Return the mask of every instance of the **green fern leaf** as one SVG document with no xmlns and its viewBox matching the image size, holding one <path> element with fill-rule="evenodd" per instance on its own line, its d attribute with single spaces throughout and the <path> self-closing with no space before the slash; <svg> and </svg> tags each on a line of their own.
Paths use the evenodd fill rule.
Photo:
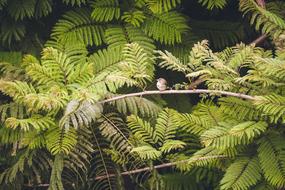
<svg viewBox="0 0 285 190">
<path fill-rule="evenodd" d="M 181 0 L 147 0 L 145 1 L 149 9 L 154 13 L 160 13 L 167 12 L 172 9 L 178 6 L 181 2 Z"/>
<path fill-rule="evenodd" d="M 187 169 L 186 171 L 191 169 L 195 166 L 206 166 L 210 167 L 213 166 L 220 167 L 221 163 L 220 164 L 220 159 L 226 158 L 227 156 L 222 154 L 222 152 L 212 147 L 206 147 L 202 149 L 201 149 L 194 153 L 194 155 L 189 159 L 188 160 L 187 165 Z M 183 163 L 182 164 L 183 166 Z"/>
<path fill-rule="evenodd" d="M 13 129 L 2 126 L 0 128 L 1 137 L 0 135 L 0 143 L 3 144 L 11 144 L 16 142 L 20 140 L 21 138 L 22 140 L 23 133 L 24 132 L 19 129 Z"/>
<path fill-rule="evenodd" d="M 260 162 L 261 167 L 264 173 L 264 175 L 267 181 L 274 186 L 278 188 L 284 188 L 285 186 L 285 155 L 284 142 L 284 138 L 280 136 L 278 135 L 280 134 L 272 134 L 262 138 L 258 141 L 259 146 L 258 149 L 258 155 Z"/>
<path fill-rule="evenodd" d="M 87 126 L 93 121 L 94 121 L 101 115 L 102 109 L 103 111 L 102 105 L 98 104 L 91 104 L 90 102 L 86 101 L 80 102 L 76 100 L 72 100 L 67 104 L 65 112 L 59 123 L 59 125 L 69 131 L 71 123 L 75 129 L 76 129 L 80 127 Z"/>
<path fill-rule="evenodd" d="M 49 129 L 45 135 L 46 140 L 46 144 L 49 151 L 54 155 L 61 154 L 61 153 L 66 154 L 68 154 L 75 146 L 77 142 L 77 135 L 75 129 L 72 128 L 67 131 L 56 126 Z"/>
<path fill-rule="evenodd" d="M 139 97 L 127 97 L 127 98 L 116 100 L 109 103 L 114 106 L 118 109 L 119 113 L 120 112 L 127 115 L 128 114 L 141 115 L 145 117 L 155 117 L 157 116 L 159 111 L 161 111 L 161 107 L 160 107 L 152 101 L 145 98 Z M 111 94 L 107 94 L 106 98 L 108 99 L 116 97 L 115 95 Z"/>
<path fill-rule="evenodd" d="M 186 145 L 186 143 L 182 141 L 178 140 L 166 140 L 163 145 L 164 146 L 160 147 L 160 149 L 162 152 L 163 153 L 169 153 L 171 151 L 184 148 Z"/>
<path fill-rule="evenodd" d="M 34 16 L 35 10 L 35 6 L 37 1 L 35 0 L 10 0 L 7 6 L 7 10 L 10 15 L 16 20 L 22 20 L 26 17 L 30 18 Z"/>
<path fill-rule="evenodd" d="M 158 58 L 161 59 L 161 60 L 158 65 L 163 68 L 165 68 L 171 70 L 182 72 L 185 74 L 189 73 L 193 71 L 192 68 L 185 65 L 178 59 L 169 52 L 167 51 L 164 52 L 160 51 L 155 51 L 159 54 Z"/>
<path fill-rule="evenodd" d="M 198 2 L 202 4 L 202 5 L 208 7 L 206 8 L 211 10 L 213 10 L 211 9 L 217 8 L 221 9 L 225 7 L 227 3 L 227 0 L 199 0 Z"/>
<path fill-rule="evenodd" d="M 143 22 L 146 17 L 143 13 L 142 11 L 136 10 L 138 11 L 124 12 L 124 13 L 122 17 L 122 20 L 126 21 L 125 22 L 130 24 L 134 26 L 135 27 L 140 27 L 141 23 Z"/>
<path fill-rule="evenodd" d="M 224 98 L 219 98 L 220 110 L 222 110 L 222 112 L 230 117 L 235 118 L 236 118 L 239 120 L 266 120 L 266 116 L 263 115 L 262 111 L 258 110 L 251 102 L 247 101 L 232 97 L 222 97 Z"/>
<path fill-rule="evenodd" d="M 12 20 L 7 18 L 3 21 L 1 21 L 1 30 L 0 35 L 2 44 L 7 44 L 10 46 L 13 40 L 14 41 L 19 41 L 23 39 L 26 34 L 26 27 L 23 22 L 15 22 Z"/>
<path fill-rule="evenodd" d="M 123 56 L 121 52 L 121 49 L 117 48 L 109 48 L 107 49 L 103 49 L 98 51 L 90 56 L 89 55 L 88 61 L 94 65 L 94 70 L 95 74 L 99 74 L 100 72 L 104 72 L 109 69 L 112 70 L 116 68 L 118 63 L 123 59 Z"/>
<path fill-rule="evenodd" d="M 220 126 L 218 127 L 213 128 L 205 132 L 201 135 L 201 139 L 203 143 L 207 146 L 213 146 L 219 148 L 229 148 L 242 144 L 249 144 L 254 138 L 258 136 L 266 130 L 267 126 L 268 125 L 264 122 L 247 121 L 239 124 L 229 123 L 228 124 L 224 123 L 220 123 Z"/>
<path fill-rule="evenodd" d="M 40 131 L 53 127 L 55 124 L 54 120 L 50 117 L 45 116 L 45 117 L 38 115 L 40 116 L 33 116 L 27 119 L 19 119 L 11 117 L 5 120 L 5 126 L 9 128 L 15 129 L 19 128 L 24 131 L 29 131 L 34 129 Z"/>
<path fill-rule="evenodd" d="M 156 122 L 155 129 L 153 137 L 154 139 L 158 144 L 163 146 L 166 142 L 167 140 L 171 140 L 174 138 L 177 131 L 178 125 L 177 126 L 175 122 L 173 122 L 173 119 L 177 113 L 176 114 L 175 110 L 169 109 L 164 109 L 163 111 L 159 113 L 158 117 Z"/>
<path fill-rule="evenodd" d="M 272 115 L 274 116 L 273 120 L 274 118 L 273 122 L 277 122 L 279 118 L 280 119 L 284 122 L 284 120 L 285 104 L 284 106 L 285 99 L 284 97 L 276 94 L 271 94 L 273 95 L 263 96 L 258 96 L 254 102 L 255 106 L 256 104 L 257 109 L 261 111 L 267 115 Z"/>
<path fill-rule="evenodd" d="M 106 41 L 109 46 L 109 48 L 118 48 L 122 49 L 125 45 L 126 44 L 133 43 L 137 43 L 146 51 L 151 55 L 152 54 L 154 49 L 155 49 L 154 42 L 151 38 L 146 35 L 141 29 L 137 28 L 134 27 L 130 25 L 125 25 L 127 26 L 121 25 L 123 26 L 112 26 L 107 28 L 105 32 L 105 37 Z"/>
<path fill-rule="evenodd" d="M 106 22 L 111 21 L 114 19 L 119 19 L 120 17 L 120 9 L 118 0 L 103 0 L 105 1 L 98 0 L 94 0 L 96 1 L 91 1 L 91 7 L 94 9 L 91 14 L 92 19 L 99 22 Z"/>
<path fill-rule="evenodd" d="M 23 145 L 27 145 L 29 149 L 37 149 L 44 148 L 46 143 L 45 140 L 43 133 L 39 132 L 38 132 L 35 130 L 31 131 L 28 131 L 30 132 L 24 134 L 23 137 L 22 141 Z"/>
<path fill-rule="evenodd" d="M 63 2 L 67 4 L 71 4 L 72 6 L 76 5 L 80 6 L 85 4 L 87 1 L 88 0 L 62 0 Z"/>
<path fill-rule="evenodd" d="M 192 36 L 193 35 L 199 37 L 199 40 L 208 39 L 212 47 L 216 49 L 221 49 L 226 47 L 227 46 L 234 45 L 244 39 L 245 35 L 246 35 L 242 24 L 238 22 L 217 21 L 213 20 L 198 20 L 190 19 Z M 222 1 L 220 0 L 209 0 L 212 1 Z"/>
<path fill-rule="evenodd" d="M 141 146 L 133 148 L 131 152 L 136 153 L 137 153 L 140 158 L 144 160 L 154 160 L 159 158 L 160 157 L 162 153 L 151 146 L 149 145 L 143 145 L 145 146 Z"/>
<path fill-rule="evenodd" d="M 35 17 L 38 18 L 46 16 L 51 12 L 52 12 L 52 4 L 53 4 L 52 0 L 37 0 L 37 2 L 35 8 Z"/>
<path fill-rule="evenodd" d="M 5 122 L 5 121 L 8 117 L 12 117 L 21 119 L 23 118 L 25 113 L 26 113 L 26 110 L 23 105 L 15 103 L 11 102 L 13 103 L 4 104 L 0 105 L 0 111 L 1 119 L 0 121 Z"/>
<path fill-rule="evenodd" d="M 157 40 L 164 44 L 168 44 L 172 45 L 175 43 L 181 43 L 182 39 L 182 34 L 186 32 L 189 28 L 186 24 L 186 19 L 180 14 L 176 12 L 166 12 L 168 13 L 157 14 L 153 14 L 153 16 L 146 18 L 145 23 L 144 21 L 143 29 L 148 36 L 153 37 L 153 39 Z"/>
<path fill-rule="evenodd" d="M 61 177 L 64 165 L 63 160 L 63 155 L 59 154 L 57 154 L 54 159 L 53 163 L 53 167 L 52 168 L 50 181 L 49 190 L 63 190 L 64 188 L 62 182 L 62 177 Z"/>
<path fill-rule="evenodd" d="M 233 189 L 244 190 L 248 189 L 254 185 L 260 180 L 261 180 L 261 169 L 257 158 L 251 158 L 253 159 L 243 157 L 239 158 L 232 163 L 227 169 L 225 174 L 223 178 L 220 183 L 221 183 L 221 189 Z"/>
<path fill-rule="evenodd" d="M 59 20 L 55 26 L 54 27 L 51 35 L 52 39 L 58 40 L 63 42 L 64 43 L 78 43 L 78 41 L 82 42 L 86 45 L 101 45 L 103 42 L 104 31 L 104 27 L 102 25 L 98 25 L 96 22 L 91 19 L 90 14 L 91 16 L 91 11 L 90 11 L 86 9 L 77 9 L 79 10 L 70 11 L 63 15 L 63 19 Z"/>
<path fill-rule="evenodd" d="M 128 125 L 128 126 L 134 134 L 135 135 L 137 139 L 139 139 L 144 142 L 154 143 L 153 138 L 152 139 L 154 131 L 154 130 L 152 126 L 151 126 L 149 122 L 145 121 L 138 117 L 134 115 L 132 115 L 127 117 Z"/>
<path fill-rule="evenodd" d="M 146 86 L 146 83 L 152 80 L 153 78 L 154 69 L 153 64 L 153 58 L 149 56 L 139 44 L 135 43 L 131 43 L 133 44 L 126 44 L 123 50 L 124 59 L 119 65 L 120 69 L 124 71 L 129 74 L 132 78 L 138 82 L 138 83 L 142 88 Z"/>
<path fill-rule="evenodd" d="M 255 24 L 255 28 L 262 31 L 262 33 L 268 34 L 274 36 L 272 37 L 276 38 L 283 32 L 285 28 L 285 24 L 284 20 L 273 13 L 266 10 L 258 5 L 255 1 L 251 0 L 247 1 L 248 0 L 243 0 L 241 1 L 240 2 L 240 10 L 246 14 L 252 12 L 252 14 L 250 22 L 251 24 Z"/>
<path fill-rule="evenodd" d="M 193 134 L 200 135 L 210 128 L 211 127 L 207 122 L 199 117 L 191 114 L 181 114 L 176 118 L 177 125 L 181 126 L 184 130 Z"/>
</svg>

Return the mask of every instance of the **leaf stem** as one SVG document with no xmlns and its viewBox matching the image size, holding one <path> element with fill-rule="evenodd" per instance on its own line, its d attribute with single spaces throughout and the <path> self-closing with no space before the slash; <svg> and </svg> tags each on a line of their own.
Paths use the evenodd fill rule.
<svg viewBox="0 0 285 190">
<path fill-rule="evenodd" d="M 192 90 L 174 90 L 156 91 L 145 91 L 141 92 L 133 93 L 117 96 L 107 99 L 97 102 L 101 104 L 111 102 L 116 100 L 123 99 L 128 97 L 141 96 L 151 95 L 160 94 L 200 94 L 204 93 L 211 94 L 223 95 L 236 97 L 245 99 L 250 100 L 254 100 L 256 99 L 255 96 L 252 96 L 244 94 L 231 92 L 225 91 L 215 90 L 199 89 L 196 89 Z"/>
</svg>

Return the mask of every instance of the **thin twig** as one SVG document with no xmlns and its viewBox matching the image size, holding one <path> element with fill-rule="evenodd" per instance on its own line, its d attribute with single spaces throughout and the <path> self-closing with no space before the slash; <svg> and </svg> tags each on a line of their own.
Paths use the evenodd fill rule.
<svg viewBox="0 0 285 190">
<path fill-rule="evenodd" d="M 252 42 L 251 41 L 251 45 L 258 45 L 259 44 L 265 40 L 267 36 L 264 34 L 262 35 L 256 39 Z M 266 7 L 266 5 L 265 0 L 256 0 L 256 2 L 261 8 L 265 9 Z"/>
<path fill-rule="evenodd" d="M 149 171 L 153 169 L 158 169 L 170 167 L 174 166 L 178 164 L 184 164 L 182 163 L 192 162 L 190 163 L 197 161 L 209 159 L 220 158 L 227 158 L 227 156 L 223 155 L 215 155 L 211 156 L 206 156 L 194 159 L 188 159 L 175 162 L 166 163 L 154 166 L 155 167 L 147 167 L 133 170 L 127 171 L 120 173 L 122 175 L 129 175 L 139 173 L 146 171 Z M 89 179 L 90 181 L 95 180 L 100 180 L 111 177 L 114 177 L 118 174 L 107 174 L 109 175 L 98 176 L 94 178 L 91 178 Z M 25 184 L 26 187 L 46 187 L 50 185 L 48 184 L 39 184 L 35 185 Z"/>
<path fill-rule="evenodd" d="M 251 41 L 250 45 L 255 45 L 255 46 L 261 43 L 265 40 L 267 36 L 264 34 L 262 35 L 256 39 L 252 42 Z"/>
<path fill-rule="evenodd" d="M 153 168 L 155 169 L 159 169 L 169 167 L 175 166 L 175 165 L 184 163 L 192 161 L 190 162 L 193 162 L 203 160 L 217 158 L 225 158 L 228 156 L 222 155 L 216 155 L 212 156 L 206 156 L 194 159 L 188 159 L 175 162 L 166 163 L 154 166 L 155 167 L 147 167 L 139 169 L 138 169 L 127 171 L 120 173 L 122 175 L 129 175 L 137 173 L 140 173 L 145 171 L 149 171 Z M 97 180 L 105 179 L 107 176 L 103 175 L 105 176 L 99 176 L 94 179 Z M 110 177 L 114 177 L 117 175 L 115 174 L 109 174 L 108 176 Z"/>
<path fill-rule="evenodd" d="M 257 99 L 253 96 L 243 94 L 239 93 L 230 92 L 226 91 L 215 90 L 199 89 L 195 89 L 193 90 L 174 90 L 156 91 L 145 91 L 141 92 L 133 93 L 117 96 L 104 100 L 97 102 L 100 103 L 104 103 L 111 102 L 116 100 L 123 99 L 128 97 L 141 96 L 159 94 L 200 94 L 204 93 L 211 94 L 216 94 L 230 96 L 237 97 L 250 100 L 254 100 Z"/>
</svg>

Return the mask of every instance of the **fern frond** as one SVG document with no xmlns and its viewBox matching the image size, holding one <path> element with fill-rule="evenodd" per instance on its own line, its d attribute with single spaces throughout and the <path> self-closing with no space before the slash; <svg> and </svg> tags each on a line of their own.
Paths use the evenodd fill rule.
<svg viewBox="0 0 285 190">
<path fill-rule="evenodd" d="M 54 27 L 51 36 L 54 39 L 56 39 L 63 42 L 64 43 L 77 43 L 75 42 L 80 41 L 82 42 L 86 45 L 101 45 L 103 42 L 104 31 L 104 27 L 102 25 L 98 25 L 96 22 L 91 19 L 91 11 L 90 11 L 86 9 L 80 9 L 68 12 L 64 15 L 63 14 L 63 19 L 59 20 Z"/>
<path fill-rule="evenodd" d="M 114 26 L 108 27 L 105 32 L 105 36 L 106 42 L 109 46 L 109 48 L 118 48 L 122 49 L 125 45 L 126 44 L 132 43 L 136 43 L 140 45 L 146 51 L 151 55 L 152 54 L 154 49 L 155 49 L 154 42 L 151 38 L 146 35 L 142 30 L 131 25 L 124 25 L 118 26 Z"/>
<path fill-rule="evenodd" d="M 164 44 L 168 44 L 172 45 L 175 43 L 181 43 L 182 39 L 182 34 L 186 32 L 189 28 L 186 24 L 186 19 L 180 14 L 176 12 L 172 11 L 170 11 L 170 12 L 158 14 L 154 14 L 151 16 L 146 18 L 145 23 L 144 21 L 143 29 L 147 35 L 158 41 L 159 41 Z"/>
<path fill-rule="evenodd" d="M 186 131 L 196 135 L 200 135 L 210 128 L 211 126 L 212 125 L 208 125 L 208 123 L 204 120 L 199 117 L 192 114 L 179 114 L 179 115 L 176 120 L 177 124 L 175 125 L 178 125 L 182 127 Z"/>
<path fill-rule="evenodd" d="M 178 140 L 166 140 L 160 149 L 162 152 L 163 153 L 168 153 L 174 150 L 181 149 L 185 147 L 186 145 L 186 143 L 182 141 Z"/>
<path fill-rule="evenodd" d="M 19 129 L 13 129 L 2 126 L 0 128 L 0 134 L 1 132 L 0 139 L 0 144 L 11 144 L 16 142 L 20 140 L 23 136 L 23 131 L 22 131 Z"/>
<path fill-rule="evenodd" d="M 134 26 L 135 27 L 140 27 L 141 23 L 143 22 L 146 17 L 143 13 L 142 11 L 136 10 L 137 11 L 125 12 L 124 13 L 122 17 L 122 20 L 126 21 L 125 22 L 130 24 Z"/>
<path fill-rule="evenodd" d="M 24 172 L 25 166 L 26 165 L 27 165 L 31 166 L 32 162 L 31 164 L 28 160 L 31 160 L 35 154 L 35 152 L 29 150 L 25 150 L 25 151 L 21 153 L 21 154 L 14 164 L 13 164 L 11 168 L 6 169 L 5 171 L 0 174 L 0 183 L 1 183 L 5 182 L 6 184 L 13 183 L 13 182 L 19 173 L 20 172 Z"/>
<path fill-rule="evenodd" d="M 9 128 L 16 129 L 18 128 L 24 131 L 29 131 L 34 129 L 40 131 L 50 128 L 54 126 L 55 126 L 55 122 L 52 117 L 36 115 L 34 116 L 29 117 L 31 118 L 23 119 L 18 119 L 13 117 L 7 118 L 5 122 L 5 126 Z"/>
<path fill-rule="evenodd" d="M 10 0 L 7 6 L 7 10 L 10 16 L 14 18 L 16 20 L 23 20 L 25 17 L 30 18 L 34 16 L 36 1 L 37 0 L 27 0 L 23 1 L 23 0 L 18 1 L 16 0 L 12 0 L 11 2 Z"/>
<path fill-rule="evenodd" d="M 35 8 L 35 17 L 38 18 L 47 16 L 48 14 L 52 12 L 52 7 L 53 3 L 52 0 L 44 0 L 42 1 L 37 1 Z"/>
<path fill-rule="evenodd" d="M 225 174 L 223 178 L 220 183 L 221 183 L 221 189 L 240 189 L 240 190 L 244 189 L 244 190 L 248 189 L 254 185 L 260 180 L 261 180 L 261 169 L 257 158 L 252 158 L 242 157 L 237 159 L 228 167 Z"/>
<path fill-rule="evenodd" d="M 140 86 L 143 87 L 147 84 L 146 83 L 152 80 L 154 75 L 153 58 L 148 55 L 145 51 L 140 45 L 136 43 L 131 43 L 133 44 L 126 44 L 123 50 L 124 59 L 119 65 L 120 69 L 127 72 L 130 76 L 132 78 L 137 81 Z"/>
<path fill-rule="evenodd" d="M 214 105 L 214 103 L 210 101 L 204 101 L 206 102 L 201 102 L 198 104 L 197 104 L 192 113 L 193 115 L 198 117 L 206 123 L 207 123 L 208 128 L 210 128 L 214 126 L 217 126 L 220 121 L 223 121 L 224 117 L 224 114 L 220 111 L 218 107 Z"/>
<path fill-rule="evenodd" d="M 121 52 L 121 49 L 117 48 L 109 48 L 107 49 L 103 49 L 98 51 L 90 56 L 89 55 L 88 62 L 89 62 L 93 64 L 95 66 L 93 66 L 95 74 L 99 74 L 100 72 L 104 72 L 108 70 L 112 70 L 116 68 L 118 64 L 123 58 L 123 56 Z"/>
<path fill-rule="evenodd" d="M 53 165 L 51 173 L 50 181 L 49 190 L 63 190 L 64 188 L 62 182 L 62 177 L 61 177 L 64 165 L 63 161 L 64 159 L 62 154 L 56 154 L 55 159 L 54 157 Z"/>
<path fill-rule="evenodd" d="M 149 145 L 143 145 L 145 146 L 141 146 L 133 148 L 131 152 L 136 153 L 137 153 L 138 156 L 143 160 L 155 160 L 159 158 L 161 156 L 162 152 L 157 150 L 151 146 Z"/>
<path fill-rule="evenodd" d="M 154 143 L 153 138 L 154 129 L 150 124 L 149 122 L 145 121 L 138 117 L 134 115 L 132 115 L 127 117 L 128 126 L 134 134 L 135 135 L 137 139 L 139 139 L 143 142 Z"/>
<path fill-rule="evenodd" d="M 221 9 L 225 7 L 227 3 L 227 0 L 199 0 L 198 2 L 204 6 L 211 10 L 215 8 L 217 8 Z"/>
<path fill-rule="evenodd" d="M 0 114 L 1 116 L 0 121 L 5 122 L 5 120 L 9 117 L 13 117 L 21 119 L 24 117 L 26 111 L 23 105 L 11 102 L 11 103 L 4 104 L 0 105 Z"/>
<path fill-rule="evenodd" d="M 194 70 L 186 65 L 185 65 L 178 59 L 169 52 L 167 51 L 164 52 L 160 51 L 155 51 L 159 54 L 158 58 L 161 59 L 161 60 L 158 65 L 163 68 L 165 68 L 171 70 L 182 72 L 185 74 L 192 72 Z"/>
<path fill-rule="evenodd" d="M 244 0 L 240 1 L 240 10 L 245 14 L 251 13 L 252 14 L 251 18 L 250 23 L 255 25 L 256 30 L 261 30 L 262 32 L 263 33 L 271 35 L 275 38 L 276 38 L 284 31 L 285 27 L 285 23 L 283 19 L 273 13 L 266 10 L 262 8 L 253 0 Z"/>
<path fill-rule="evenodd" d="M 127 98 L 116 100 L 109 103 L 114 106 L 118 109 L 118 111 L 122 113 L 127 115 L 130 114 L 136 115 L 140 115 L 144 117 L 156 117 L 159 111 L 161 111 L 161 107 L 160 107 L 152 101 L 148 99 L 140 97 L 127 97 Z M 117 96 L 111 94 L 107 94 L 106 98 L 109 99 Z"/>
<path fill-rule="evenodd" d="M 13 40 L 14 41 L 19 41 L 23 39 L 26 34 L 26 27 L 23 22 L 15 22 L 10 19 L 7 18 L 6 20 L 2 21 L 1 22 L 1 30 L 0 35 L 2 44 L 7 44 L 10 46 Z"/>
<path fill-rule="evenodd" d="M 43 110 L 51 112 L 57 112 L 59 109 L 64 107 L 67 102 L 67 94 L 65 90 L 61 89 L 56 86 L 52 87 L 51 87 L 49 92 L 43 93 L 33 93 L 26 95 L 23 103 L 27 106 L 29 112 L 30 111 L 36 111 Z"/>
<path fill-rule="evenodd" d="M 25 82 L 17 81 L 12 82 L 10 81 L 0 80 L 0 91 L 1 91 L 5 94 L 6 94 L 11 97 L 13 97 L 14 101 L 18 102 L 19 103 L 23 103 L 25 99 L 24 99 L 26 95 L 34 93 L 36 93 L 36 91 L 34 87 L 32 85 Z"/>
<path fill-rule="evenodd" d="M 276 94 L 270 94 L 272 95 L 262 96 L 258 96 L 254 102 L 254 106 L 255 105 L 257 109 L 261 111 L 267 115 L 273 115 L 274 117 L 274 118 L 272 117 L 270 118 L 275 120 L 271 121 L 276 123 L 280 118 L 283 123 L 284 121 L 285 104 L 284 106 L 285 99 L 284 97 Z"/>
<path fill-rule="evenodd" d="M 162 174 L 162 183 L 161 188 L 165 190 L 206 190 L 208 186 L 199 180 L 200 183 L 197 182 L 198 180 L 195 175 L 196 174 L 188 173 L 186 174 L 177 172 L 173 172 L 173 173 Z"/>
<path fill-rule="evenodd" d="M 245 36 L 246 35 L 242 24 L 237 22 L 233 22 L 209 20 L 198 20 L 190 19 L 192 35 L 199 37 L 199 40 L 208 39 L 212 47 L 216 49 L 221 49 L 226 47 L 227 46 L 234 45 L 239 42 L 243 40 Z M 217 2 L 222 0 L 211 0 L 209 1 L 213 1 Z"/>
<path fill-rule="evenodd" d="M 212 147 L 206 147 L 202 149 L 201 149 L 194 153 L 194 155 L 188 160 L 187 165 L 188 163 L 187 169 L 188 171 L 195 166 L 206 166 L 210 167 L 213 166 L 217 166 L 221 165 L 220 160 L 228 156 L 223 155 L 222 152 Z"/>
<path fill-rule="evenodd" d="M 39 132 L 36 130 L 31 130 L 29 131 L 23 135 L 22 143 L 25 145 L 27 145 L 29 149 L 37 149 L 44 148 L 46 143 L 45 140 L 43 132 Z"/>
<path fill-rule="evenodd" d="M 114 177 L 111 177 L 110 174 L 117 174 L 118 172 L 116 169 L 116 165 L 112 162 L 110 157 L 105 153 L 104 149 L 105 149 L 109 148 L 109 144 L 107 143 L 105 138 L 102 138 L 102 137 L 97 129 L 93 127 L 92 129 L 91 127 L 92 133 L 92 142 L 94 145 L 94 149 L 93 156 L 91 160 L 91 166 L 89 176 L 91 177 L 102 176 L 106 175 L 107 177 L 108 178 L 95 180 L 90 182 L 89 187 L 89 188 L 98 189 L 113 189 L 117 187 L 118 180 Z"/>
<path fill-rule="evenodd" d="M 77 142 L 77 134 L 75 130 L 76 129 L 71 128 L 67 131 L 56 126 L 56 127 L 49 128 L 45 135 L 46 141 L 46 145 L 49 151 L 54 155 L 61 154 L 61 153 L 66 154 L 67 154 L 71 151 L 72 151 Z"/>
<path fill-rule="evenodd" d="M 118 115 L 114 113 L 110 113 L 110 114 L 103 115 L 98 121 L 100 123 L 99 128 L 101 132 L 102 136 L 106 137 L 111 143 L 111 146 L 115 148 L 120 153 L 126 156 L 128 155 L 132 147 L 132 145 L 130 141 L 129 143 L 127 131 L 123 131 L 126 130 L 126 126 L 123 120 Z M 111 150 L 110 148 L 109 153 L 116 153 Z"/>
<path fill-rule="evenodd" d="M 181 0 L 157 0 L 159 1 L 153 0 L 145 0 L 146 4 L 150 10 L 154 13 L 160 13 L 167 12 L 176 7 L 181 3 Z"/>
<path fill-rule="evenodd" d="M 203 143 L 207 146 L 211 146 L 223 149 L 224 148 L 229 148 L 234 147 L 237 145 L 244 144 L 248 144 L 256 137 L 266 130 L 267 126 L 268 125 L 264 122 L 260 122 L 249 121 L 238 124 L 230 123 L 227 124 L 225 123 L 220 123 L 220 126 L 218 127 L 213 128 L 205 132 L 201 135 L 201 139 Z"/>
<path fill-rule="evenodd" d="M 175 124 L 178 124 L 174 122 L 173 119 L 177 113 L 176 114 L 175 110 L 169 109 L 164 109 L 163 111 L 159 113 L 156 122 L 155 129 L 153 135 L 154 140 L 158 143 L 158 144 L 163 146 L 166 142 L 166 141 L 171 140 L 174 138 L 177 131 L 178 125 Z"/>
<path fill-rule="evenodd" d="M 282 137 L 278 134 L 272 134 L 261 138 L 258 142 L 259 145 L 258 150 L 258 156 L 262 170 L 263 170 L 265 178 L 269 183 L 278 188 L 281 188 L 285 186 L 285 156 L 284 141 L 284 137 Z"/>
<path fill-rule="evenodd" d="M 71 4 L 73 7 L 75 5 L 80 6 L 86 4 L 87 0 L 62 0 L 63 2 L 67 4 Z"/>
<path fill-rule="evenodd" d="M 91 6 L 93 9 L 92 13 L 91 14 L 91 18 L 98 22 L 106 22 L 111 21 L 115 19 L 119 19 L 120 17 L 120 9 L 118 0 L 103 0 L 105 1 L 98 0 L 94 0 L 96 1 L 91 1 Z"/>
<path fill-rule="evenodd" d="M 103 97 L 107 94 L 111 92 L 113 93 L 117 91 L 120 88 L 124 86 L 129 87 L 135 87 L 133 86 L 139 87 L 139 86 L 138 82 L 131 78 L 128 73 L 127 73 L 116 68 L 115 70 L 111 71 L 105 71 L 99 74 L 92 78 L 87 82 L 85 86 L 88 91 L 94 92 L 98 95 Z"/>
<path fill-rule="evenodd" d="M 89 126 L 89 124 L 101 115 L 102 109 L 102 105 L 98 104 L 92 104 L 88 101 L 79 102 L 78 100 L 72 100 L 67 104 L 65 112 L 63 116 L 59 122 L 59 125 L 69 131 L 71 123 L 75 129 L 76 129 L 83 126 Z"/>
<path fill-rule="evenodd" d="M 219 98 L 219 103 L 220 107 L 219 108 L 222 112 L 230 117 L 235 118 L 239 120 L 266 120 L 266 116 L 263 115 L 262 111 L 258 110 L 251 102 L 247 101 L 232 97 L 221 97 L 223 98 Z"/>
</svg>

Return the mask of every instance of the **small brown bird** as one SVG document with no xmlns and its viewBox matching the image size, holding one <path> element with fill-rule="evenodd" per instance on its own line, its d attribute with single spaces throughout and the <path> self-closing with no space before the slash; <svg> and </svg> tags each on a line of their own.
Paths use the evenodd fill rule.
<svg viewBox="0 0 285 190">
<path fill-rule="evenodd" d="M 163 91 L 167 89 L 168 88 L 167 85 L 167 81 L 163 78 L 159 78 L 158 80 L 157 78 L 157 82 L 156 85 L 159 91 Z"/>
</svg>

